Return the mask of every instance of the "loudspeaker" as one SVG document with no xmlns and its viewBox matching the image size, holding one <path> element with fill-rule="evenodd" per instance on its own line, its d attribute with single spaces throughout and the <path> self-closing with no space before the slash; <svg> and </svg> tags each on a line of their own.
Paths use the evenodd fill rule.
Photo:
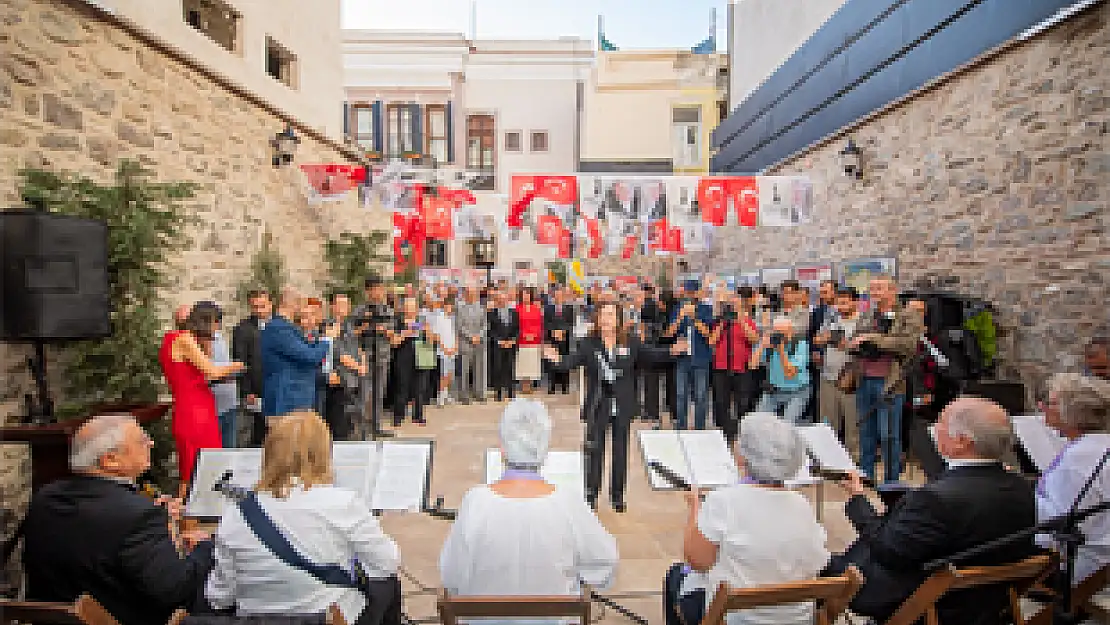
<svg viewBox="0 0 1110 625">
<path fill-rule="evenodd" d="M 3 296 L 0 312 L 0 339 L 20 341 L 43 341 L 100 338 L 110 334 L 107 258 L 107 226 L 103 221 L 17 209 L 0 213 L 0 292 Z"/>
</svg>

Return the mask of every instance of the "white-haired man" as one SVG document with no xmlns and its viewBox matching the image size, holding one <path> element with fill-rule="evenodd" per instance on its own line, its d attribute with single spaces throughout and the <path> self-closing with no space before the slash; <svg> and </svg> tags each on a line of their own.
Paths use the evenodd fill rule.
<svg viewBox="0 0 1110 625">
<path fill-rule="evenodd" d="M 110 415 L 93 417 L 76 432 L 71 445 L 70 464 L 75 475 L 44 486 L 33 496 L 25 523 L 25 555 L 28 598 L 36 601 L 71 602 L 87 592 L 123 625 L 144 625 L 167 622 L 174 609 L 193 606 L 213 562 L 213 548 L 205 533 L 188 534 L 175 544 L 178 503 L 162 500 L 158 503 L 137 492 L 135 480 L 149 467 L 151 440 L 132 417 Z M 178 547 L 192 547 L 188 556 L 180 556 Z"/>
<path fill-rule="evenodd" d="M 809 348 L 806 339 L 798 337 L 794 324 L 789 317 L 781 316 L 774 320 L 771 332 L 765 333 L 761 343 L 753 352 L 751 367 L 766 366 L 769 389 L 765 392 L 756 408 L 756 412 L 777 413 L 782 410 L 784 419 L 796 425 L 804 413 L 810 398 Z"/>
<path fill-rule="evenodd" d="M 841 574 L 848 565 L 857 565 L 866 581 L 850 605 L 855 613 L 883 621 L 926 579 L 925 564 L 1031 527 L 1037 518 L 1032 485 L 1021 476 L 1008 471 L 1001 461 L 1014 445 L 1010 418 L 1002 407 L 987 399 L 962 396 L 949 404 L 941 414 L 934 431 L 938 450 L 950 468 L 935 480 L 918 489 L 907 492 L 886 515 L 880 516 L 865 497 L 860 477 L 854 474 L 843 484 L 850 495 L 845 512 L 860 536 L 843 555 L 834 556 L 826 573 Z M 998 616 L 1007 604 L 1004 587 L 960 592 L 938 603 L 940 622 L 982 625 L 998 623 Z M 1033 553 L 1033 541 L 1024 541 L 1000 548 L 960 564 L 973 567 L 1017 562 Z"/>
<path fill-rule="evenodd" d="M 806 463 L 806 448 L 794 425 L 779 419 L 774 413 L 750 413 L 741 420 L 739 442 L 736 447 L 737 464 L 743 468 L 745 478 L 741 484 L 720 489 L 708 494 L 702 503 L 697 488 L 687 494 L 688 520 L 684 536 L 685 563 L 672 566 L 665 581 L 664 609 L 667 625 L 701 622 L 714 590 L 723 582 L 737 588 L 793 582 L 814 578 L 828 562 L 825 531 L 817 521 L 809 503 L 801 494 L 783 487 L 784 482 L 796 476 Z M 807 625 L 814 622 L 811 605 L 795 604 L 733 613 L 728 617 L 728 624 L 773 623 L 777 625 Z"/>
</svg>

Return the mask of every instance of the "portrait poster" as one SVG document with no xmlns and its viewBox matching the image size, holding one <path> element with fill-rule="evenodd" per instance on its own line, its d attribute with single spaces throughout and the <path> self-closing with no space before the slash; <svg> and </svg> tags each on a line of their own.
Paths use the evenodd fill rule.
<svg viewBox="0 0 1110 625">
<path fill-rule="evenodd" d="M 579 177 L 579 208 L 583 216 L 605 220 L 621 218 L 627 221 L 645 222 L 668 217 L 668 200 L 667 177 L 653 176 L 595 176 L 585 175 Z"/>
<path fill-rule="evenodd" d="M 844 261 L 838 264 L 840 284 L 855 288 L 861 295 L 869 292 L 870 280 L 877 275 L 886 274 L 896 278 L 897 263 L 895 258 L 885 257 L 876 257 Z"/>
<path fill-rule="evenodd" d="M 793 269 L 790 267 L 783 267 L 779 268 L 766 268 L 761 270 L 761 282 L 769 287 L 777 288 L 783 282 L 793 278 Z"/>
<path fill-rule="evenodd" d="M 808 178 L 793 176 L 761 176 L 757 178 L 759 197 L 759 226 L 795 226 L 810 221 L 812 213 L 812 186 Z"/>
</svg>

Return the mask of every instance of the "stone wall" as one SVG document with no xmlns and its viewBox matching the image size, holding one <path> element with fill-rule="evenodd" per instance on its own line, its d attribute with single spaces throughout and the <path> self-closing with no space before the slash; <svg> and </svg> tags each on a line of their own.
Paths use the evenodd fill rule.
<svg viewBox="0 0 1110 625">
<path fill-rule="evenodd" d="M 1022 378 L 1032 390 L 1040 387 L 1049 373 L 1077 366 L 1082 341 L 1110 318 L 1106 304 L 1110 274 L 1110 152 L 1108 148 L 1110 119 L 1110 4 L 1104 3 L 957 75 L 810 151 L 796 155 L 767 174 L 806 174 L 814 181 L 815 222 L 797 228 L 727 229 L 720 257 L 725 267 L 774 267 L 819 260 L 837 261 L 870 256 L 897 257 L 899 280 L 906 287 L 927 276 L 959 279 L 953 290 L 987 298 L 999 307 L 1005 338 L 1000 344 L 1006 376 Z M 850 135 L 863 148 L 865 179 L 858 181 L 845 177 L 838 156 Z"/>
<path fill-rule="evenodd" d="M 340 232 L 390 228 L 388 213 L 362 211 L 353 197 L 346 203 L 311 205 L 305 199 L 305 185 L 297 166 L 272 167 L 269 140 L 286 122 L 275 114 L 281 103 L 265 106 L 217 77 L 205 75 L 173 52 L 75 2 L 64 0 L 5 0 L 0 11 L 0 207 L 19 206 L 17 171 L 28 166 L 72 171 L 99 180 L 110 180 L 119 158 L 136 159 L 163 180 L 199 182 L 203 189 L 189 205 L 201 223 L 192 237 L 192 248 L 181 255 L 174 270 L 178 282 L 166 298 L 174 305 L 206 298 L 230 304 L 240 283 L 248 276 L 251 257 L 268 231 L 284 256 L 292 284 L 307 290 L 318 288 L 325 276 L 322 243 Z M 1 445 L 0 458 L 0 535 L 6 537 L 26 506 L 29 472 L 28 452 L 20 445 Z M 302 133 L 296 163 L 346 162 L 337 145 L 317 135 Z M 6 390 L 27 385 L 26 377 L 9 372 L 25 355 L 24 348 L 0 344 L 0 388 Z M 17 404 L 0 404 L 0 421 L 19 410 Z"/>
</svg>

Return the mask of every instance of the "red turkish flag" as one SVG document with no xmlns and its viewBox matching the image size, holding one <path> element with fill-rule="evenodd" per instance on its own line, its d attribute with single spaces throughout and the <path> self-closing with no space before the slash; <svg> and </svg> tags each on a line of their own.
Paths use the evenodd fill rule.
<svg viewBox="0 0 1110 625">
<path fill-rule="evenodd" d="M 446 187 L 438 187 L 437 190 L 439 197 L 450 202 L 456 207 L 464 205 L 476 204 L 476 198 L 470 190 L 466 189 L 461 189 Z"/>
<path fill-rule="evenodd" d="M 585 218 L 587 233 L 590 243 L 587 255 L 591 258 L 596 258 L 600 257 L 603 246 L 603 241 L 598 220 L 593 218 Z"/>
<path fill-rule="evenodd" d="M 538 196 L 555 204 L 568 205 L 575 203 L 578 196 L 576 176 L 544 175 L 534 177 L 536 191 Z"/>
<path fill-rule="evenodd" d="M 628 235 L 625 239 L 624 246 L 622 250 L 622 259 L 626 260 L 631 259 L 635 251 L 638 241 L 637 237 L 634 235 Z"/>
<path fill-rule="evenodd" d="M 442 240 L 448 240 L 453 238 L 453 224 L 452 211 L 455 205 L 452 201 L 439 196 L 427 195 L 423 197 L 421 214 L 424 224 L 426 238 Z"/>
<path fill-rule="evenodd" d="M 737 211 L 738 225 L 747 227 L 756 227 L 758 222 L 759 200 L 757 181 L 756 177 L 732 177 L 729 184 L 729 194 Z"/>
<path fill-rule="evenodd" d="M 523 227 L 523 215 L 537 195 L 537 176 L 522 176 L 514 175 L 511 179 L 511 184 L 509 200 L 509 208 L 506 221 L 509 228 L 518 229 Z"/>
<path fill-rule="evenodd" d="M 660 219 L 651 222 L 649 233 L 649 248 L 653 250 L 667 251 L 667 238 L 669 227 L 666 219 Z"/>
<path fill-rule="evenodd" d="M 563 228 L 561 221 L 557 216 L 551 215 L 541 215 L 537 220 L 535 230 L 535 235 L 536 243 L 542 245 L 558 245 Z"/>
<path fill-rule="evenodd" d="M 672 227 L 667 229 L 664 245 L 664 250 L 677 254 L 685 254 L 683 231 L 681 227 Z"/>
<path fill-rule="evenodd" d="M 573 240 L 571 231 L 564 228 L 560 225 L 557 237 L 559 258 L 563 259 L 567 259 L 571 258 Z"/>
<path fill-rule="evenodd" d="M 719 226 L 726 225 L 729 191 L 728 177 L 701 177 L 698 182 L 697 197 L 699 209 L 704 222 Z"/>
</svg>

